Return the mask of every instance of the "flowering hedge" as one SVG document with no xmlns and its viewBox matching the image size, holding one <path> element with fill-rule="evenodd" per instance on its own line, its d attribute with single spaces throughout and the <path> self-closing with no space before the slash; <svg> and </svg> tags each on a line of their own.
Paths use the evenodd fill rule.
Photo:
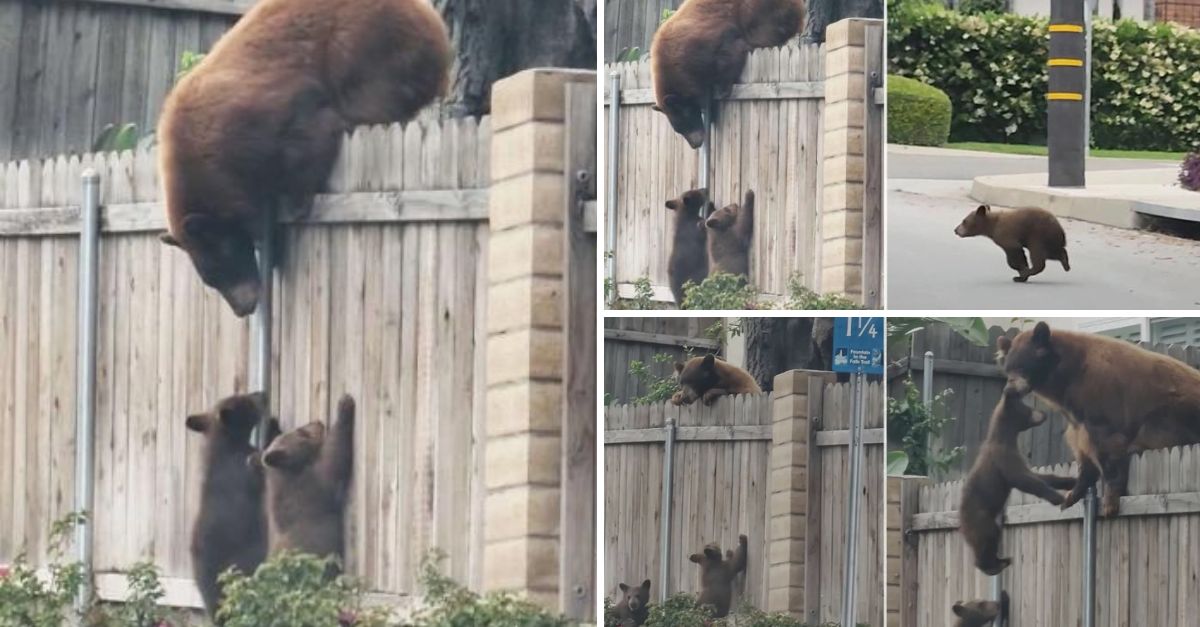
<svg viewBox="0 0 1200 627">
<path fill-rule="evenodd" d="M 888 50 L 891 73 L 914 78 L 944 90 L 954 104 L 951 132 L 952 141 L 982 141 L 1043 144 L 1046 138 L 1047 19 L 1009 14 L 964 15 L 938 5 L 911 1 L 889 3 Z M 1097 148 L 1188 151 L 1200 142 L 1200 32 L 1172 24 L 1141 24 L 1126 20 L 1114 22 L 1097 19 L 1094 23 L 1092 86 L 1092 143 Z"/>
</svg>

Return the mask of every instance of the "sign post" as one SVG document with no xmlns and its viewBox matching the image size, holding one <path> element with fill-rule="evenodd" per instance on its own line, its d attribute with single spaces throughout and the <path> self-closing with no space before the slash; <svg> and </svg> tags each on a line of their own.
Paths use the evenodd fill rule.
<svg viewBox="0 0 1200 627">
<path fill-rule="evenodd" d="M 1049 29 L 1049 42 L 1047 111 L 1048 183 L 1050 187 L 1085 187 L 1085 169 L 1089 129 L 1088 106 L 1090 75 L 1090 11 L 1090 0 L 1051 0 L 1051 15 Z"/>
<path fill-rule="evenodd" d="M 877 317 L 863 318 L 838 318 L 834 319 L 833 368 L 835 372 L 851 374 L 852 400 L 850 455 L 850 484 L 847 508 L 848 531 L 845 555 L 841 619 L 841 625 L 856 625 L 857 564 L 859 531 L 859 504 L 862 493 L 862 481 L 861 474 L 865 376 L 869 374 L 883 375 L 884 319 Z"/>
</svg>

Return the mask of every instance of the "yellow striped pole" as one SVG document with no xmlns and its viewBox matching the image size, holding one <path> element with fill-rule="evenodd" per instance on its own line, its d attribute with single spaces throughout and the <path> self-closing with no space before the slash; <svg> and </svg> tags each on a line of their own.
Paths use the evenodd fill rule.
<svg viewBox="0 0 1200 627">
<path fill-rule="evenodd" d="M 1088 76 L 1086 58 L 1086 3 L 1082 0 L 1052 0 L 1049 30 L 1047 143 L 1048 149 L 1048 177 L 1050 187 L 1083 187 L 1085 183 L 1087 128 L 1087 90 Z"/>
</svg>

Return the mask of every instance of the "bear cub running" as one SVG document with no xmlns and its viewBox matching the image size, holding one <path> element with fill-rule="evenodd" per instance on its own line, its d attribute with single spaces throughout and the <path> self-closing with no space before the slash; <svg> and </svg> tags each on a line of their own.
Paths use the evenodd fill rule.
<svg viewBox="0 0 1200 627">
<path fill-rule="evenodd" d="M 993 211 L 989 205 L 980 205 L 976 210 L 968 214 L 955 229 L 955 234 L 962 238 L 984 235 L 989 238 L 1006 252 L 1008 265 L 1019 273 L 1012 281 L 1025 283 L 1029 277 L 1043 272 L 1047 259 L 1060 261 L 1065 271 L 1070 270 L 1065 233 L 1055 216 L 1044 210 L 1033 208 L 1025 208 L 1006 211 Z M 1030 259 L 1025 259 L 1027 249 Z"/>
</svg>

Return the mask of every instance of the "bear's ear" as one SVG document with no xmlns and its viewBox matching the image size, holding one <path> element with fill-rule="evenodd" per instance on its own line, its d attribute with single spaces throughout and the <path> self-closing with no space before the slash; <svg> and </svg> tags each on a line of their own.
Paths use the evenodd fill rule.
<svg viewBox="0 0 1200 627">
<path fill-rule="evenodd" d="M 677 200 L 673 199 L 666 201 L 665 205 L 667 209 L 674 210 L 679 210 L 679 204 Z"/>
<path fill-rule="evenodd" d="M 190 430 L 202 433 L 206 433 L 211 425 L 211 417 L 205 414 L 196 414 L 190 415 L 186 418 L 186 427 Z"/>
<path fill-rule="evenodd" d="M 265 465 L 275 468 L 281 468 L 287 464 L 287 454 L 282 450 L 276 448 L 269 450 L 263 455 L 262 460 Z"/>
<path fill-rule="evenodd" d="M 160 242 L 166 245 L 179 248 L 183 248 L 181 243 L 169 232 L 161 233 L 159 237 Z"/>
<path fill-rule="evenodd" d="M 1039 321 L 1035 327 L 1032 335 L 1032 339 L 1035 343 L 1043 345 L 1049 345 L 1050 341 L 1051 332 L 1048 324 L 1043 321 Z"/>
<path fill-rule="evenodd" d="M 961 617 L 964 616 L 965 609 L 961 602 L 957 602 L 952 606 L 952 610 L 956 615 Z"/>
<path fill-rule="evenodd" d="M 627 592 L 628 590 L 628 586 L 624 583 L 619 583 L 619 587 L 622 592 Z"/>
<path fill-rule="evenodd" d="M 980 205 L 976 210 L 976 215 L 981 217 L 985 216 L 989 213 L 991 209 L 989 205 Z"/>
<path fill-rule="evenodd" d="M 688 557 L 691 562 L 699 564 L 703 562 L 703 556 L 699 554 L 693 554 Z"/>
<path fill-rule="evenodd" d="M 642 586 L 641 586 L 643 590 L 648 592 L 651 586 L 651 581 L 650 579 L 646 579 L 642 584 Z"/>
<path fill-rule="evenodd" d="M 704 549 L 704 553 L 706 557 L 715 562 L 720 562 L 722 558 L 720 551 L 716 547 L 709 546 Z"/>
<path fill-rule="evenodd" d="M 203 214 L 190 214 L 185 219 L 183 223 L 183 227 L 186 234 L 191 238 L 199 240 L 210 239 L 216 234 L 220 227 L 219 221 L 215 218 L 211 216 Z"/>
<path fill-rule="evenodd" d="M 715 356 L 710 353 L 704 357 L 703 364 L 704 368 L 711 368 L 715 367 Z"/>
</svg>

